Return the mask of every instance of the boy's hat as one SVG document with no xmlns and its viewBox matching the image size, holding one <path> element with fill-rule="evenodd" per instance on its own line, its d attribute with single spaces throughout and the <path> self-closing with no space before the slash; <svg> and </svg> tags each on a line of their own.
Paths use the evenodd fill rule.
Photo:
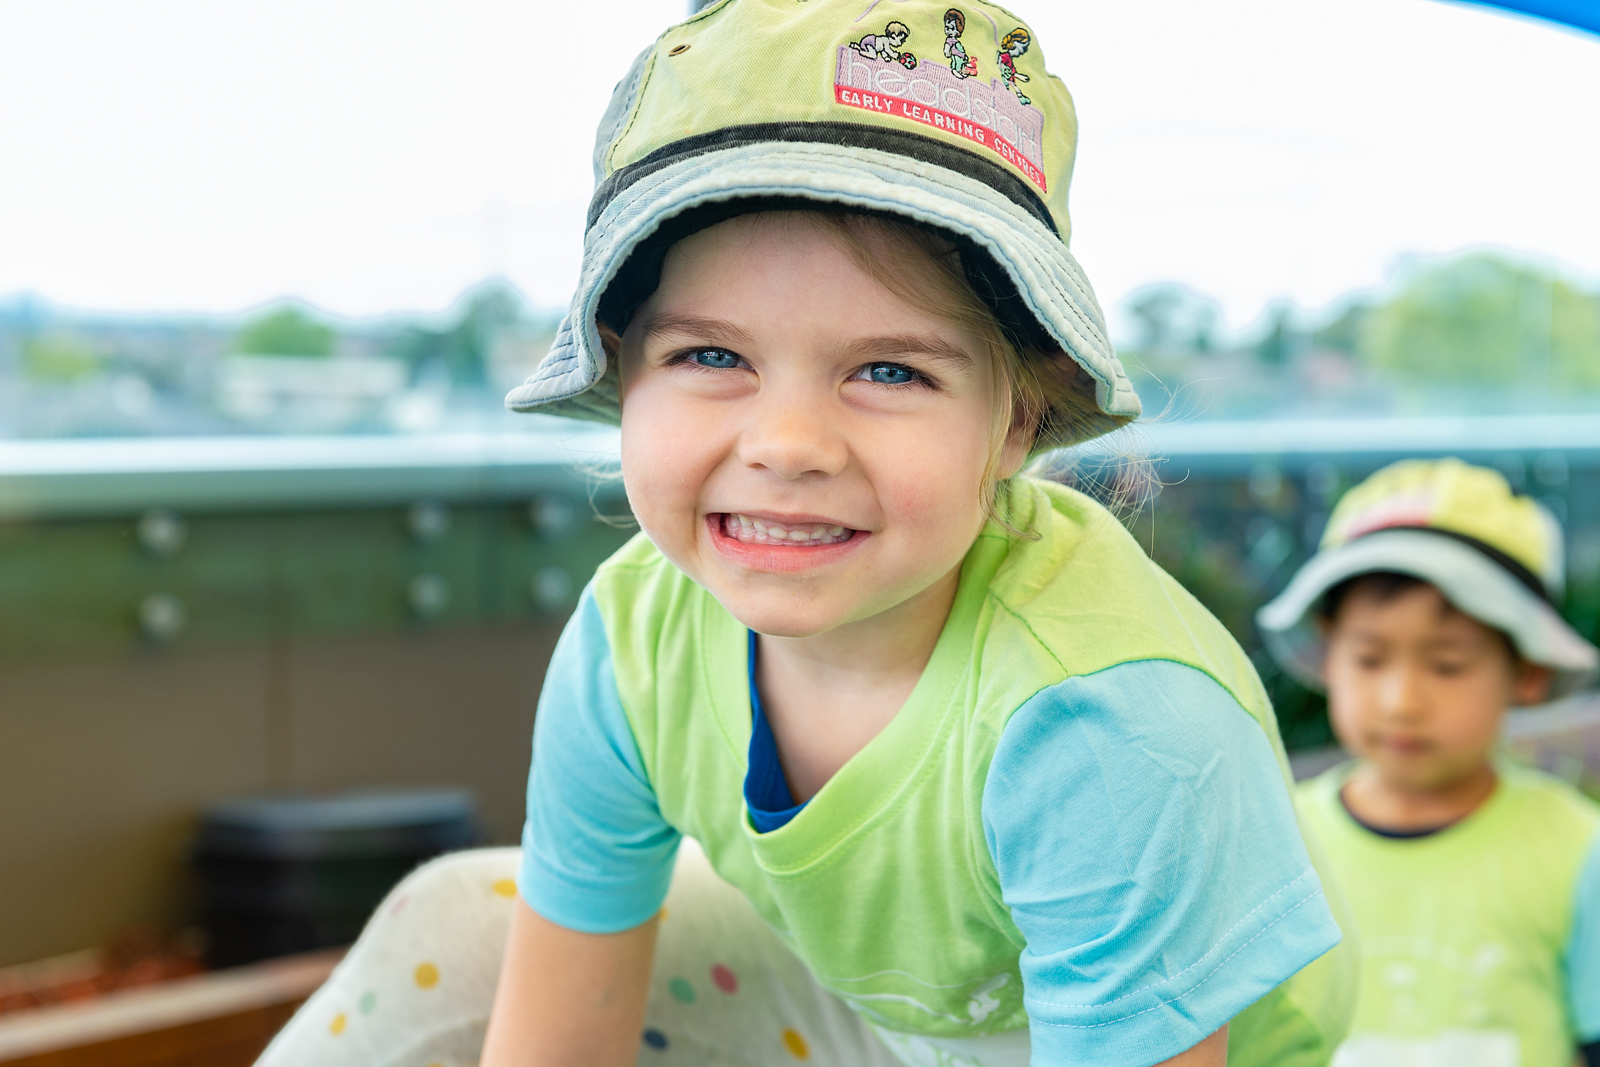
<svg viewBox="0 0 1600 1067">
<path fill-rule="evenodd" d="M 589 208 L 579 286 L 550 351 L 527 382 L 507 395 L 506 406 L 617 424 L 621 418 L 616 376 L 601 346 L 596 319 L 618 329 L 654 288 L 668 243 L 746 211 L 807 207 L 854 211 L 907 220 L 945 233 L 961 248 L 968 273 L 1013 336 L 1063 353 L 1039 370 L 1053 403 L 1041 429 L 1040 449 L 1096 436 L 1137 418 L 1141 405 L 1106 337 L 1103 314 L 1081 269 L 1068 250 L 1067 191 L 1075 154 L 1077 126 L 1071 95 L 1044 67 L 1044 43 L 1003 7 L 962 0 L 722 0 L 667 31 L 639 56 L 615 90 L 598 131 L 593 157 L 597 186 Z M 1070 389 L 1094 403 L 1055 404 Z"/>
<path fill-rule="evenodd" d="M 1301 681 L 1320 688 L 1325 646 L 1313 616 L 1324 595 L 1339 583 L 1362 574 L 1384 572 L 1407 574 L 1434 585 L 1456 609 L 1507 635 L 1524 659 L 1554 669 L 1551 696 L 1558 696 L 1590 683 L 1600 668 L 1600 650 L 1573 630 L 1555 609 L 1564 587 L 1562 533 L 1550 512 L 1530 497 L 1514 495 L 1501 474 L 1454 460 L 1404 461 L 1388 466 L 1345 494 L 1332 513 L 1317 554 L 1300 569 L 1283 593 L 1259 611 L 1257 621 L 1275 658 Z"/>
</svg>

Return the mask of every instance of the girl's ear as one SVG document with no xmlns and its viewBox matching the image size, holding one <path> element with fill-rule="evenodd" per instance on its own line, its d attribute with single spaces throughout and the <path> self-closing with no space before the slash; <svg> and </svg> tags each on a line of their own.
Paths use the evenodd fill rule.
<svg viewBox="0 0 1600 1067">
<path fill-rule="evenodd" d="M 996 470 L 997 477 L 1001 480 L 1014 476 L 1026 462 L 1033 445 L 1037 429 L 1036 422 L 1028 413 L 1024 404 L 1018 403 L 1013 406 L 1011 424 L 1002 447 Z"/>
</svg>

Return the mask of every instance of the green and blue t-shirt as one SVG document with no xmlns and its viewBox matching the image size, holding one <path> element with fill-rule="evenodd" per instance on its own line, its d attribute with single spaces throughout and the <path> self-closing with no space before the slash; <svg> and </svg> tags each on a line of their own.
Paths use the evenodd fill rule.
<svg viewBox="0 0 1600 1067">
<path fill-rule="evenodd" d="M 1334 1067 L 1394 1067 L 1435 1063 L 1481 1067 L 1571 1067 L 1575 1046 L 1585 1046 L 1588 1063 L 1600 1063 L 1600 826 L 1600 807 L 1561 781 L 1535 771 L 1504 765 L 1491 798 L 1465 819 L 1433 833 L 1400 837 L 1382 834 L 1357 822 L 1340 800 L 1354 764 L 1345 764 L 1301 786 L 1297 797 L 1304 817 L 1326 849 L 1329 864 L 1347 896 L 1363 942 L 1360 990 L 1348 1041 L 1336 1052 Z"/>
<path fill-rule="evenodd" d="M 1007 523 L 1033 540 L 990 523 L 966 557 L 954 606 L 924 674 L 899 714 L 806 804 L 772 812 L 745 799 L 776 795 L 751 778 L 775 770 L 775 752 L 756 733 L 748 631 L 640 536 L 600 568 L 557 647 L 539 702 L 520 887 L 527 904 L 552 921 L 583 932 L 616 932 L 646 922 L 664 900 L 680 835 L 694 836 L 724 879 L 739 887 L 825 986 L 882 1029 L 944 1039 L 1029 1030 L 1034 1063 L 1154 1064 L 1190 1047 L 1233 1018 L 1231 1063 L 1324 1064 L 1342 1032 L 1350 997 L 1338 927 L 1297 826 L 1271 708 L 1250 663 L 1215 619 L 1149 560 L 1111 515 L 1079 493 L 1018 479 L 1007 496 Z"/>
</svg>

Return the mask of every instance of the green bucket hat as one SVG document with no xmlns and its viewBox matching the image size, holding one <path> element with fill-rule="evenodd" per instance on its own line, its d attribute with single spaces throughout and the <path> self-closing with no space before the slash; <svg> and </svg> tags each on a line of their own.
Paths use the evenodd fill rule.
<svg viewBox="0 0 1600 1067">
<path fill-rule="evenodd" d="M 1551 696 L 1561 696 L 1593 681 L 1600 666 L 1600 651 L 1571 628 L 1554 608 L 1565 589 L 1562 530 L 1548 510 L 1529 497 L 1515 495 L 1502 474 L 1453 459 L 1433 461 L 1407 460 L 1386 467 L 1344 495 L 1331 515 L 1317 555 L 1307 562 L 1278 597 L 1261 609 L 1256 618 L 1270 652 L 1293 676 L 1319 689 L 1325 646 L 1314 616 L 1325 594 L 1339 583 L 1362 574 L 1384 572 L 1407 574 L 1434 585 L 1456 609 L 1507 635 L 1524 659 L 1553 669 Z"/>
<path fill-rule="evenodd" d="M 1103 314 L 1081 269 L 1068 250 L 1067 192 L 1076 149 L 1077 118 L 1066 87 L 1044 69 L 1043 45 L 1018 18 L 995 4 L 936 0 L 721 0 L 665 32 L 637 58 L 614 92 L 597 134 L 593 160 L 597 186 L 589 207 L 580 282 L 551 348 L 532 376 L 505 398 L 508 407 L 616 424 L 621 420 L 617 376 L 600 345 L 600 321 L 619 329 L 658 282 L 661 257 L 672 242 L 724 219 L 755 210 L 813 208 L 861 212 L 910 221 L 946 235 L 958 245 L 969 277 L 1014 338 L 1050 353 L 1038 371 L 1052 402 L 1040 428 L 1039 449 L 1086 440 L 1136 419 L 1140 403 L 1107 338 Z M 1094 402 L 1067 404 L 1066 391 Z"/>
</svg>

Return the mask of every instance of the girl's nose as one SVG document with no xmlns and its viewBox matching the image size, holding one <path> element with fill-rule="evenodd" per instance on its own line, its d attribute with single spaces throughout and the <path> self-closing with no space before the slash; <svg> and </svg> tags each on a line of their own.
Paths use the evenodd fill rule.
<svg viewBox="0 0 1600 1067">
<path fill-rule="evenodd" d="M 741 436 L 739 446 L 739 457 L 748 467 L 765 469 L 787 481 L 801 480 L 809 477 L 830 477 L 841 473 L 848 460 L 848 447 L 837 420 L 832 418 L 826 398 L 797 392 L 775 392 L 765 396 Z"/>
</svg>

